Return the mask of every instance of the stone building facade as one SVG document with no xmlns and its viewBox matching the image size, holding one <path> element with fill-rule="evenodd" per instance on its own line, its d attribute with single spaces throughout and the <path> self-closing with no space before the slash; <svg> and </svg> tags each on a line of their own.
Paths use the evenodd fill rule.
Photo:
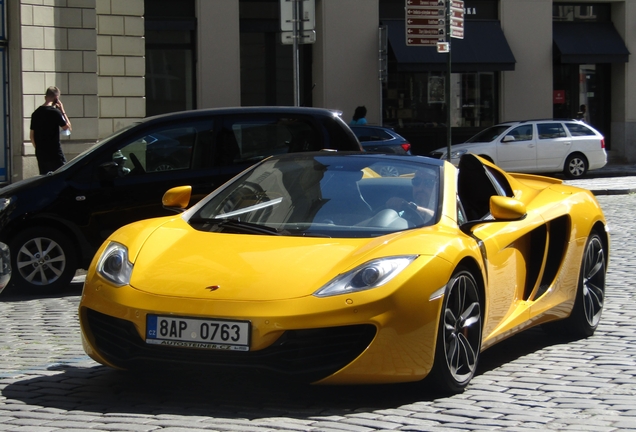
<svg viewBox="0 0 636 432">
<path fill-rule="evenodd" d="M 33 147 L 28 140 L 30 114 L 42 102 L 45 89 L 52 84 L 61 88 L 62 98 L 73 125 L 73 135 L 63 139 L 63 149 L 69 159 L 115 131 L 157 111 L 248 105 L 291 105 L 291 48 L 280 43 L 279 0 L 4 0 L 5 26 L 0 39 L 5 84 L 0 93 L 5 103 L 5 154 L 0 153 L 0 185 L 37 174 Z M 579 103 L 587 103 L 593 109 L 590 123 L 604 132 L 613 158 L 636 163 L 636 67 L 631 55 L 636 51 L 636 0 L 531 0 L 466 0 L 466 33 L 455 54 L 466 48 L 472 57 L 463 63 L 460 55 L 452 58 L 453 142 L 459 142 L 487 125 L 500 121 L 575 115 Z M 357 105 L 367 106 L 369 123 L 392 126 L 408 138 L 420 154 L 444 144 L 445 128 L 437 119 L 446 107 L 427 90 L 444 79 L 437 53 L 421 53 L 404 46 L 404 0 L 314 0 L 316 42 L 301 48 L 301 105 L 338 109 L 348 121 Z M 588 41 L 586 49 L 567 47 L 568 35 L 558 32 L 574 21 L 584 34 L 610 27 L 610 39 Z M 387 58 L 386 81 L 379 80 L 383 47 Z M 502 52 L 490 46 L 484 35 L 498 38 Z M 180 93 L 175 100 L 163 100 L 165 90 Z M 184 39 L 182 45 L 170 45 L 173 33 Z M 612 52 L 613 44 L 619 44 L 619 54 Z M 164 55 L 166 46 L 177 51 Z M 497 64 L 496 56 L 508 57 Z M 174 68 L 165 67 L 171 58 Z M 582 40 L 573 45 L 585 46 Z"/>
</svg>

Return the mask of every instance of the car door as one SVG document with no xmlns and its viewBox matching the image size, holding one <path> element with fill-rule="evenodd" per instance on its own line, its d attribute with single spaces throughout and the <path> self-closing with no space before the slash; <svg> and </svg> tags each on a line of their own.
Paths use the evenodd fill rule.
<svg viewBox="0 0 636 432">
<path fill-rule="evenodd" d="M 537 147 L 533 125 L 530 123 L 517 126 L 513 128 L 499 138 L 497 142 L 497 165 L 503 169 L 509 171 L 533 171 L 536 169 Z"/>
<path fill-rule="evenodd" d="M 512 197 L 514 193 L 504 175 L 495 169 L 484 165 L 471 155 L 466 155 L 460 160 L 458 182 L 458 196 L 468 221 L 482 220 L 471 229 L 471 235 L 480 245 L 488 277 L 486 294 L 489 298 L 488 307 L 484 314 L 484 342 L 488 344 L 490 336 L 496 334 L 502 326 L 525 322 L 529 316 L 528 288 L 530 284 L 529 269 L 532 264 L 528 259 L 532 255 L 532 249 L 538 249 L 532 235 L 533 230 L 544 223 L 539 214 L 527 215 L 534 220 L 526 218 L 516 221 L 494 221 L 490 213 L 490 196 L 505 196 Z"/>
<path fill-rule="evenodd" d="M 561 122 L 547 122 L 543 123 L 537 123 L 538 140 L 537 141 L 537 171 L 549 171 L 553 170 L 558 171 L 562 170 L 565 158 L 570 152 L 572 140 Z"/>
<path fill-rule="evenodd" d="M 68 198 L 77 214 L 78 225 L 90 243 L 96 247 L 109 235 L 123 225 L 142 219 L 174 214 L 162 207 L 161 198 L 169 188 L 184 185 L 191 185 L 193 189 L 191 203 L 199 200 L 238 172 L 231 167 L 215 167 L 211 165 L 212 151 L 215 145 L 215 129 L 213 119 L 199 119 L 174 122 L 166 122 L 146 127 L 135 128 L 117 140 L 110 140 L 69 182 Z"/>
</svg>

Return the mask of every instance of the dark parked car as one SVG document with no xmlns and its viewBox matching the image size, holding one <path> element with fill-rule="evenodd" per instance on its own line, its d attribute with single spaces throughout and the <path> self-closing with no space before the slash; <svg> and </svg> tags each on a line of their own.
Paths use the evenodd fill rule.
<svg viewBox="0 0 636 432">
<path fill-rule="evenodd" d="M 358 138 L 365 151 L 370 152 L 377 152 L 391 154 L 411 154 L 411 144 L 403 137 L 397 133 L 391 128 L 386 127 L 362 125 L 363 126 L 352 125 L 351 128 Z"/>
<path fill-rule="evenodd" d="M 0 189 L 0 198 L 5 203 L 0 209 L 0 240 L 9 244 L 13 271 L 10 287 L 33 291 L 53 291 L 67 286 L 78 268 L 87 268 L 96 250 L 107 237 L 119 227 L 137 220 L 169 214 L 160 204 L 165 191 L 178 185 L 193 185 L 192 201 L 196 202 L 233 176 L 266 157 L 282 153 L 328 149 L 361 151 L 360 143 L 337 112 L 319 108 L 259 107 L 198 110 L 152 117 L 115 133 L 54 172 L 47 175 L 26 179 Z"/>
</svg>

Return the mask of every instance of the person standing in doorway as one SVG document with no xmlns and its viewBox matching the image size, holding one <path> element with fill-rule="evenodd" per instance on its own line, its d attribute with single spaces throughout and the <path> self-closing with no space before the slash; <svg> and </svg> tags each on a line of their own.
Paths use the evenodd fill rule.
<svg viewBox="0 0 636 432">
<path fill-rule="evenodd" d="M 67 162 L 61 147 L 60 136 L 60 130 L 70 132 L 71 128 L 71 123 L 60 100 L 60 90 L 53 86 L 48 88 L 45 94 L 45 103 L 36 109 L 31 116 L 30 131 L 30 139 L 33 146 L 34 146 L 40 174 L 46 174 L 57 169 Z"/>
<path fill-rule="evenodd" d="M 587 114 L 586 104 L 581 104 L 578 113 L 577 111 L 576 119 L 585 122 L 587 122 L 586 116 Z"/>
<path fill-rule="evenodd" d="M 367 123 L 366 117 L 367 111 L 366 107 L 364 106 L 358 106 L 355 110 L 352 121 L 351 121 L 350 125 L 366 125 Z"/>
</svg>

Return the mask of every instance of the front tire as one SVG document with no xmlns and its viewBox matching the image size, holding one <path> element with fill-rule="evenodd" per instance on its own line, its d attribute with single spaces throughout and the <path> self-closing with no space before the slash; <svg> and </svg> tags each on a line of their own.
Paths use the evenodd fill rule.
<svg viewBox="0 0 636 432">
<path fill-rule="evenodd" d="M 60 231 L 54 228 L 34 227 L 25 230 L 19 233 L 9 241 L 13 271 L 10 284 L 14 292 L 31 293 L 58 292 L 68 287 L 75 273 L 77 266 L 77 258 L 75 248 L 70 240 Z"/>
<path fill-rule="evenodd" d="M 434 366 L 430 374 L 431 379 L 436 386 L 435 390 L 439 390 L 443 393 L 459 393 L 463 391 L 475 374 L 481 350 L 482 330 L 482 310 L 478 285 L 475 278 L 467 269 L 459 267 L 454 273 L 447 285 L 443 301 L 438 333 Z"/>
</svg>

